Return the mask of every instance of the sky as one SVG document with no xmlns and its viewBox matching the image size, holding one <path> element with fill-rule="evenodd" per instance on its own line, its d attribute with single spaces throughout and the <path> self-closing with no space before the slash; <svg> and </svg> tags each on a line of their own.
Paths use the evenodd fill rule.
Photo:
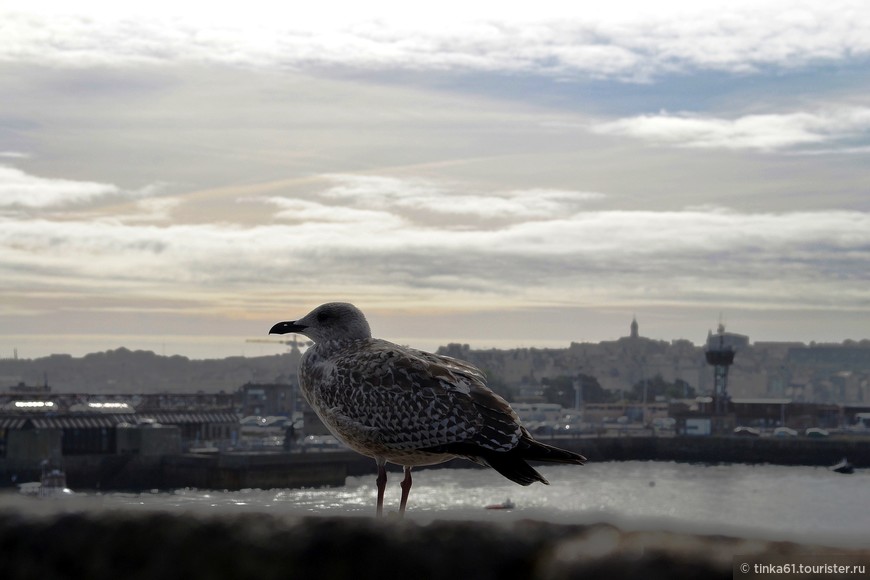
<svg viewBox="0 0 870 580">
<path fill-rule="evenodd" d="M 855 1 L 650 2 L 611 0 L 604 6 L 558 2 L 489 3 L 321 2 L 302 8 L 257 0 L 222 7 L 209 2 L 0 1 L 0 358 L 84 353 L 122 347 L 200 358 L 280 353 L 287 345 L 261 342 L 274 322 L 299 318 L 321 302 L 350 300 L 365 311 L 376 336 L 428 350 L 453 341 L 479 348 L 556 347 L 625 337 L 636 315 L 642 337 L 702 343 L 719 322 L 755 341 L 837 342 L 870 336 L 870 3 Z"/>
</svg>

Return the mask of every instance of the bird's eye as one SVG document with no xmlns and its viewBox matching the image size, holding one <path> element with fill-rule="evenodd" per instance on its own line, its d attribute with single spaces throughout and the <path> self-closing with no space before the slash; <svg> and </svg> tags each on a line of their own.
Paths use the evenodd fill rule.
<svg viewBox="0 0 870 580">
<path fill-rule="evenodd" d="M 324 312 L 319 312 L 317 316 L 317 322 L 322 323 L 329 319 L 329 317 L 328 313 Z"/>
</svg>

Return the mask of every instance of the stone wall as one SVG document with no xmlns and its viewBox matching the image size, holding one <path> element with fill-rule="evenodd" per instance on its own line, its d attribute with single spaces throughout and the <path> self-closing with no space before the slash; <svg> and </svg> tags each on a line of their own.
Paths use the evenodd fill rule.
<svg viewBox="0 0 870 580">
<path fill-rule="evenodd" d="M 390 519 L 316 517 L 284 519 L 262 515 L 200 517 L 162 513 L 105 512 L 101 514 L 53 513 L 36 517 L 9 510 L 0 512 L 0 572 L 5 580 L 69 578 L 93 580 L 138 579 L 317 579 L 488 580 L 581 578 L 588 580 L 621 578 L 668 579 L 731 579 L 734 554 L 761 561 L 821 555 L 870 565 L 870 550 L 823 548 L 790 543 L 663 532 L 625 532 L 609 525 L 562 525 L 528 521 L 505 524 L 439 521 L 426 525 Z"/>
</svg>

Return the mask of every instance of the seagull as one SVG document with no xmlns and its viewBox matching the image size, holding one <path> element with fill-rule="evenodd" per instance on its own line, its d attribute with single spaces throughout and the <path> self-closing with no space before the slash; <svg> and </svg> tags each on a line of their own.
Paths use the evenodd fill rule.
<svg viewBox="0 0 870 580">
<path fill-rule="evenodd" d="M 535 441 L 507 401 L 487 387 L 484 374 L 470 363 L 373 338 L 368 322 L 360 310 L 350 303 L 332 302 L 319 306 L 299 320 L 276 323 L 269 334 L 299 333 L 314 343 L 303 355 L 299 369 L 299 383 L 302 394 L 332 434 L 354 451 L 374 459 L 377 466 L 377 516 L 382 516 L 387 462 L 403 466 L 404 476 L 401 486 L 400 515 L 404 515 L 412 482 L 411 467 L 437 464 L 459 457 L 493 468 L 505 477 L 523 486 L 549 482 L 526 461 L 537 461 L 583 465 L 587 460 L 581 455 Z"/>
</svg>

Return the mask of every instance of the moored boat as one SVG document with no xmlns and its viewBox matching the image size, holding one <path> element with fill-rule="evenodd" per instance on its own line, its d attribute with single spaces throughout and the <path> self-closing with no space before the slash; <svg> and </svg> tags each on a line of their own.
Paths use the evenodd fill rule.
<svg viewBox="0 0 870 580">
<path fill-rule="evenodd" d="M 485 509 L 492 510 L 506 510 L 513 509 L 515 506 L 514 501 L 513 503 L 509 497 L 505 501 L 499 504 L 494 504 L 485 506 Z"/>
<path fill-rule="evenodd" d="M 31 482 L 20 484 L 19 487 L 20 492 L 27 495 L 33 495 L 42 498 L 49 498 L 69 496 L 75 493 L 67 486 L 65 473 L 61 469 L 55 468 L 49 468 L 47 461 L 42 461 L 42 473 L 39 482 Z"/>
<path fill-rule="evenodd" d="M 840 462 L 830 467 L 832 471 L 843 474 L 850 474 L 854 473 L 854 466 L 844 457 Z"/>
</svg>

